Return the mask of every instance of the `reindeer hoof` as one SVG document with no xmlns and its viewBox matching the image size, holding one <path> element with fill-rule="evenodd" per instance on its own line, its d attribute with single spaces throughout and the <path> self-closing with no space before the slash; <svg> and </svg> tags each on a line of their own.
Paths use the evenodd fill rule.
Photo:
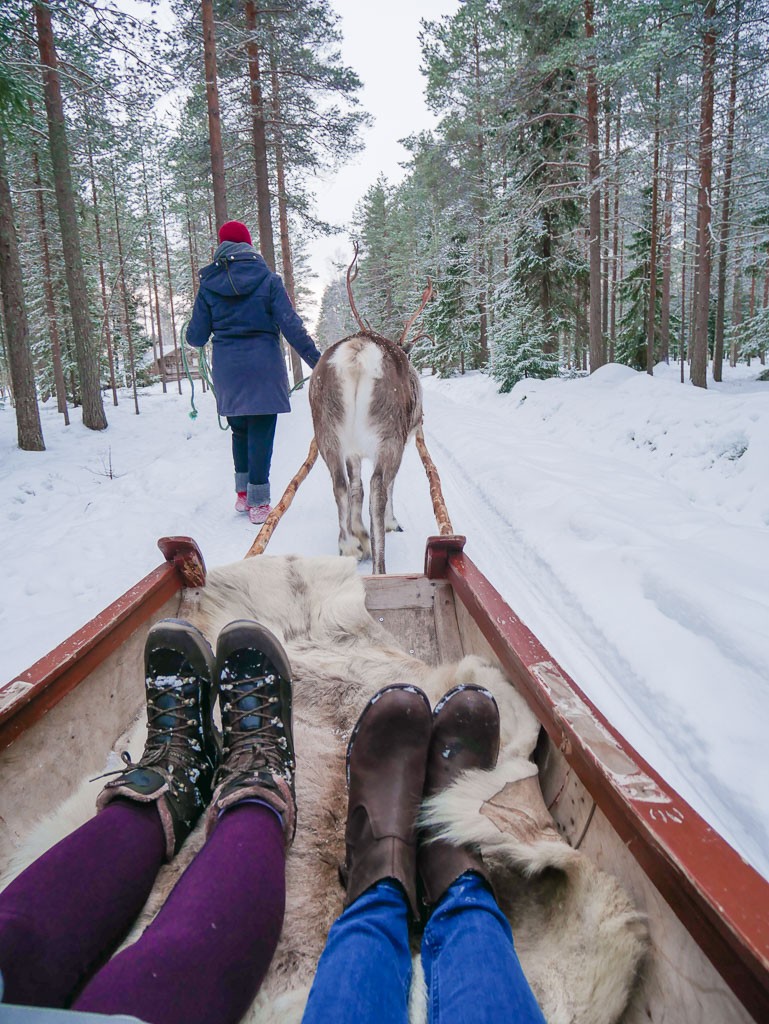
<svg viewBox="0 0 769 1024">
<path fill-rule="evenodd" d="M 357 538 L 353 538 L 343 543 L 339 543 L 339 552 L 341 556 L 354 557 L 357 561 L 361 561 L 366 556 Z"/>
<path fill-rule="evenodd" d="M 386 532 L 404 532 L 403 529 L 397 521 L 394 520 L 387 524 L 386 525 Z"/>
</svg>

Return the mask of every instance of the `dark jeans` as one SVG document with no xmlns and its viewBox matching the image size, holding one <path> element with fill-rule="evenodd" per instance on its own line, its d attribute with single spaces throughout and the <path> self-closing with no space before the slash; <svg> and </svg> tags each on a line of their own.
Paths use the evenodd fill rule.
<svg viewBox="0 0 769 1024">
<path fill-rule="evenodd" d="M 232 431 L 232 459 L 236 476 L 236 490 L 256 489 L 260 495 L 266 485 L 266 496 L 261 497 L 261 501 L 269 501 L 269 467 L 272 460 L 272 447 L 275 437 L 275 425 L 278 417 L 273 413 L 268 416 L 228 416 L 227 421 Z"/>
</svg>

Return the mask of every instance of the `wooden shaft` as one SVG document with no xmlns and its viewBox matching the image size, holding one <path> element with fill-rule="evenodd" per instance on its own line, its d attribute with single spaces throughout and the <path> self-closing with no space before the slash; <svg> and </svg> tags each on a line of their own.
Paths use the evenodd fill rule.
<svg viewBox="0 0 769 1024">
<path fill-rule="evenodd" d="M 442 492 L 440 479 L 437 469 L 430 456 L 425 443 L 423 431 L 420 426 L 415 433 L 416 446 L 422 460 L 428 480 L 433 508 L 439 530 L 441 536 L 454 535 L 454 530 L 451 523 Z"/>
<path fill-rule="evenodd" d="M 316 441 L 313 436 L 306 459 L 287 486 L 282 497 L 270 513 L 261 528 L 257 537 L 244 557 L 252 557 L 263 553 L 278 523 L 291 504 L 300 485 L 308 475 L 318 456 L 318 449 Z"/>
</svg>

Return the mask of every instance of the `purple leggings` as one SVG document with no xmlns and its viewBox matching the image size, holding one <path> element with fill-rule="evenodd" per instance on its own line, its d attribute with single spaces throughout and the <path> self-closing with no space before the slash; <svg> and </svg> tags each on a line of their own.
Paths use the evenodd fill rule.
<svg viewBox="0 0 769 1024">
<path fill-rule="evenodd" d="M 285 903 L 285 857 L 282 824 L 271 809 L 251 802 L 235 806 L 219 819 L 209 839 L 179 880 L 160 912 L 136 943 L 107 960 L 139 914 L 162 863 L 165 843 L 156 807 L 118 799 L 32 864 L 0 896 L 0 963 L 7 1002 L 38 1006 L 72 1007 L 84 1011 L 133 1015 L 150 1024 L 237 1024 L 255 996 L 272 959 L 282 927 Z"/>
</svg>

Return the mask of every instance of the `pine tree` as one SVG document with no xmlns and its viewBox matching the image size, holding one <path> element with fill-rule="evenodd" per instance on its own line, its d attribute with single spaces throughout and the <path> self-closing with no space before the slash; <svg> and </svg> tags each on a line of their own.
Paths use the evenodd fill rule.
<svg viewBox="0 0 769 1024">
<path fill-rule="evenodd" d="M 558 374 L 558 361 L 547 351 L 552 337 L 541 310 L 531 300 L 527 299 L 521 287 L 511 279 L 505 285 L 497 289 L 495 302 L 492 356 L 490 374 L 500 384 L 499 392 L 508 392 L 521 380 L 529 377 L 542 379 Z"/>
</svg>

